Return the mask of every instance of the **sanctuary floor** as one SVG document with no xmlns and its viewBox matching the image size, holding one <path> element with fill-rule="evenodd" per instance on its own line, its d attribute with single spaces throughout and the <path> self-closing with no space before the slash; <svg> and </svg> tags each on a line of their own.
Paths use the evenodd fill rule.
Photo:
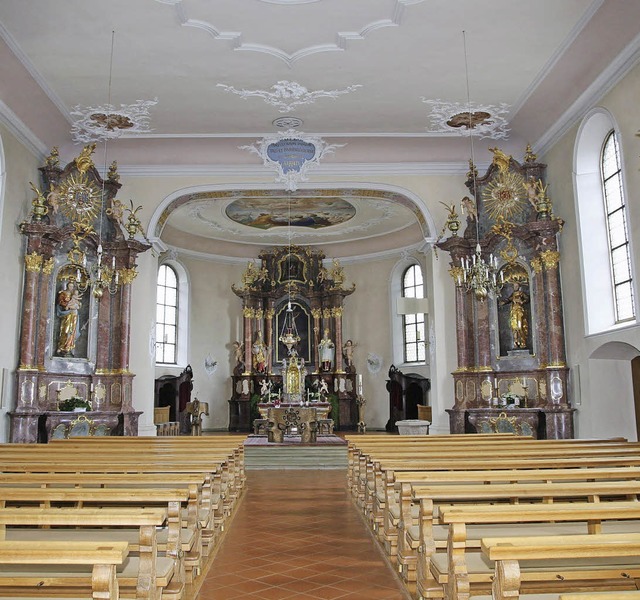
<svg viewBox="0 0 640 600">
<path fill-rule="evenodd" d="M 312 600 L 405 600 L 409 598 L 376 544 L 348 494 L 345 470 L 247 470 L 247 490 L 200 589 L 198 600 Z"/>
</svg>

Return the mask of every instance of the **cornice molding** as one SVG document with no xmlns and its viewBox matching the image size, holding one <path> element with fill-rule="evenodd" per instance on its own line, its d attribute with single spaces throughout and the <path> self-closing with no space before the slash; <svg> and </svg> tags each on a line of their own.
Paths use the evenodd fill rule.
<svg viewBox="0 0 640 600">
<path fill-rule="evenodd" d="M 640 62 L 640 33 L 633 40 L 592 83 L 549 129 L 533 145 L 534 152 L 543 156 L 563 137 L 565 133 L 581 119 L 633 68 Z"/>
<path fill-rule="evenodd" d="M 569 34 L 558 47 L 538 74 L 511 108 L 511 115 L 516 115 L 526 102 L 538 86 L 549 74 L 567 50 L 575 41 L 580 33 L 591 20 L 595 14 L 606 0 L 594 0 L 590 6 L 573 28 Z"/>
<path fill-rule="evenodd" d="M 0 123 L 7 128 L 12 135 L 30 152 L 39 160 L 42 162 L 47 155 L 49 150 L 42 142 L 6 104 L 0 100 Z"/>
<path fill-rule="evenodd" d="M 359 176 L 422 175 L 466 175 L 468 168 L 468 161 L 455 162 L 409 163 L 331 163 L 319 165 L 314 173 L 318 175 L 337 176 Z M 201 177 L 265 177 L 270 175 L 270 171 L 261 165 L 130 165 L 118 164 L 118 171 L 122 177 L 180 177 L 184 176 Z M 490 162 L 476 164 L 480 172 L 489 168 Z"/>
</svg>

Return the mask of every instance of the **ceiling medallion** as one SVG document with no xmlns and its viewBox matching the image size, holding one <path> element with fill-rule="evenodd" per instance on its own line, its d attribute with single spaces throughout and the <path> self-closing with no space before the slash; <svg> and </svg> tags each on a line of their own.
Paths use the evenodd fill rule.
<svg viewBox="0 0 640 600">
<path fill-rule="evenodd" d="M 507 139 L 510 129 L 506 116 L 509 111 L 510 106 L 504 102 L 498 105 L 471 104 L 427 99 L 422 96 L 421 101 L 431 106 L 430 120 L 432 124 L 426 129 L 435 133 L 452 133 L 456 130 L 459 135 L 474 135 L 482 138 L 499 139 Z"/>
<path fill-rule="evenodd" d="M 322 138 L 305 134 L 294 129 L 290 129 L 264 138 L 251 145 L 240 146 L 239 148 L 258 154 L 263 160 L 263 164 L 277 171 L 276 183 L 284 183 L 287 191 L 295 191 L 299 181 L 308 181 L 306 174 L 309 168 L 319 165 L 321 159 L 336 149 L 344 146 L 344 144 L 327 144 Z"/>
<path fill-rule="evenodd" d="M 75 143 L 86 143 L 118 138 L 124 133 L 142 133 L 150 131 L 149 126 L 149 108 L 157 104 L 157 99 L 144 101 L 140 100 L 131 105 L 122 104 L 118 108 L 111 104 L 94 107 L 86 107 L 76 106 L 70 115 L 77 118 L 74 123 L 71 130 L 72 138 Z"/>
<path fill-rule="evenodd" d="M 291 117 L 279 117 L 272 121 L 272 125 L 282 129 L 288 129 L 300 127 L 303 125 L 303 120 L 297 117 L 289 116 Z"/>
<path fill-rule="evenodd" d="M 282 80 L 270 87 L 272 91 L 262 90 L 238 90 L 233 87 L 218 83 L 217 86 L 222 88 L 227 92 L 231 92 L 239 96 L 243 99 L 250 97 L 260 97 L 267 103 L 277 108 L 279 112 L 284 113 L 290 112 L 294 107 L 302 105 L 314 103 L 317 98 L 326 97 L 335 99 L 339 96 L 347 94 L 362 86 L 358 84 L 349 86 L 342 90 L 319 90 L 310 92 L 307 88 L 295 82 L 291 82 Z"/>
</svg>

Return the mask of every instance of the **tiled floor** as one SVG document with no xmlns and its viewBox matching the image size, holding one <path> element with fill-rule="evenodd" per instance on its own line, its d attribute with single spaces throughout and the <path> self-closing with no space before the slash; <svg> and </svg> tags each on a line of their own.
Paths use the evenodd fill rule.
<svg viewBox="0 0 640 600">
<path fill-rule="evenodd" d="M 232 600 L 241 598 L 249 600 L 404 600 L 408 597 L 381 553 L 349 496 L 346 487 L 346 473 L 342 470 L 268 470 L 247 472 L 247 490 L 201 588 L 199 600 Z"/>
</svg>

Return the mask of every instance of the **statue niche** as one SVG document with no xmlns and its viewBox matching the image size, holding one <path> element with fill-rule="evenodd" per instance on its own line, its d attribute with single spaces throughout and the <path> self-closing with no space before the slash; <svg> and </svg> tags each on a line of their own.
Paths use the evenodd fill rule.
<svg viewBox="0 0 640 600">
<path fill-rule="evenodd" d="M 500 295 L 497 300 L 500 355 L 505 356 L 521 353 L 530 353 L 533 348 L 531 326 L 531 310 L 529 277 L 525 268 L 518 263 L 508 265 L 501 270 L 502 279 L 504 279 L 504 284 Z"/>
</svg>

